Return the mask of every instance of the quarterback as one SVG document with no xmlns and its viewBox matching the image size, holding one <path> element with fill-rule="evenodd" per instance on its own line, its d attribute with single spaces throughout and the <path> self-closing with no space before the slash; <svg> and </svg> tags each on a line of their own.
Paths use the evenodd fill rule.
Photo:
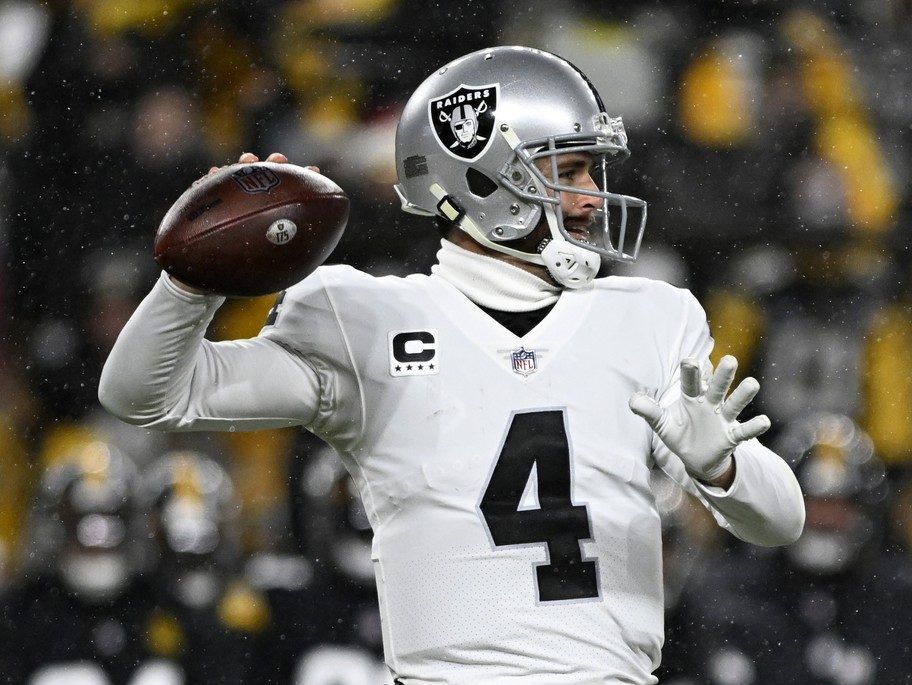
<svg viewBox="0 0 912 685">
<path fill-rule="evenodd" d="M 415 92 L 403 111 L 395 142 L 402 209 L 434 218 L 445 237 L 431 275 L 376 278 L 344 266 L 325 266 L 281 295 L 262 332 L 254 339 L 211 343 L 203 335 L 223 297 L 197 292 L 163 274 L 121 333 L 102 374 L 99 395 L 104 406 L 125 421 L 160 430 L 243 430 L 302 425 L 334 446 L 358 486 L 374 532 L 372 555 L 382 617 L 385 660 L 400 684 L 524 685 L 653 684 L 664 640 L 660 523 L 649 485 L 649 469 L 661 468 L 707 506 L 720 524 L 744 541 L 771 547 L 796 541 L 805 522 L 801 489 L 786 463 L 755 439 L 770 426 L 766 416 L 736 420 L 759 389 L 750 378 L 728 393 L 737 363 L 730 356 L 711 369 L 711 341 L 704 311 L 688 291 L 642 278 L 595 278 L 603 260 L 634 260 L 647 218 L 644 201 L 608 191 L 608 167 L 628 157 L 626 132 L 582 73 L 556 55 L 521 47 L 498 47 L 467 55 L 435 71 Z"/>
</svg>

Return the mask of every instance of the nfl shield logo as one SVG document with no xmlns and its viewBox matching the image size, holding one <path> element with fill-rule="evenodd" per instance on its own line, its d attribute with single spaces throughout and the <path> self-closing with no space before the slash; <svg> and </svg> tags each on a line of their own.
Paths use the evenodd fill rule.
<svg viewBox="0 0 912 685">
<path fill-rule="evenodd" d="M 254 165 L 246 165 L 232 173 L 232 178 L 241 187 L 244 192 L 252 194 L 255 193 L 267 192 L 272 188 L 278 185 L 280 180 L 274 172 L 267 168 Z"/>
<path fill-rule="evenodd" d="M 438 143 L 446 153 L 458 159 L 472 162 L 483 155 L 494 140 L 495 117 L 499 92 L 499 83 L 477 86 L 462 85 L 446 94 L 428 101 L 428 112 L 431 126 Z"/>
<path fill-rule="evenodd" d="M 511 353 L 512 367 L 514 372 L 526 377 L 537 370 L 536 359 L 534 350 L 527 351 L 522 346 L 520 349 Z"/>
</svg>

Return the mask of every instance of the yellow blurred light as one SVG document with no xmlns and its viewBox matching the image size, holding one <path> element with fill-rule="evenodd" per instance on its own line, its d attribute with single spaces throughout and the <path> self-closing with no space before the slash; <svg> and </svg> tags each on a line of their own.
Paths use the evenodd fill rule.
<svg viewBox="0 0 912 685">
<path fill-rule="evenodd" d="M 850 68 L 842 56 L 835 54 L 823 54 L 809 58 L 802 67 L 803 88 L 806 100 L 813 111 L 822 117 L 853 110 L 858 106 Z"/>
<path fill-rule="evenodd" d="M 842 179 L 850 222 L 855 227 L 870 233 L 883 233 L 891 227 L 892 220 L 899 203 L 899 198 L 872 127 L 859 114 L 846 114 L 839 116 L 834 116 L 820 122 L 815 137 L 818 154 L 832 163 Z"/>
<path fill-rule="evenodd" d="M 196 467 L 194 459 L 190 455 L 184 454 L 177 455 L 176 471 L 174 475 L 174 495 L 179 501 L 199 508 L 203 501 L 202 487 L 200 481 L 200 475 Z"/>
<path fill-rule="evenodd" d="M 690 139 L 699 144 L 712 147 L 722 147 L 742 143 L 749 137 L 754 125 L 747 89 L 739 72 L 732 62 L 715 51 L 710 51 L 699 56 L 689 65 L 682 80 L 680 95 L 680 118 L 683 131 Z"/>
<path fill-rule="evenodd" d="M 388 17 L 399 4 L 399 0 L 301 0 L 290 4 L 285 13 L 290 20 L 301 26 L 317 28 L 323 26 L 354 24 L 361 26 L 378 22 Z"/>
<path fill-rule="evenodd" d="M 113 35 L 127 31 L 134 30 L 148 34 L 161 34 L 185 15 L 186 8 L 193 3 L 188 0 L 81 0 L 76 4 L 86 15 L 90 28 L 103 35 Z"/>
<path fill-rule="evenodd" d="M 183 650 L 184 642 L 184 632 L 177 617 L 172 614 L 157 609 L 150 619 L 146 629 L 146 643 L 151 653 L 161 657 L 175 657 Z"/>
<path fill-rule="evenodd" d="M 862 425 L 872 438 L 878 456 L 888 464 L 907 464 L 912 462 L 912 405 L 908 402 L 912 391 L 912 314 L 908 302 L 901 301 L 888 307 L 876 316 L 866 337 L 867 341 L 863 366 L 864 374 L 864 405 L 862 413 Z"/>
<path fill-rule="evenodd" d="M 328 94 L 311 103 L 307 110 L 306 120 L 308 129 L 319 137 L 325 139 L 331 139 L 342 135 L 357 120 L 358 110 L 355 97 L 351 96 L 349 92 L 344 91 Z"/>
<path fill-rule="evenodd" d="M 806 53 L 811 53 L 827 51 L 831 52 L 839 48 L 831 33 L 829 24 L 809 9 L 802 9 L 790 10 L 782 22 L 780 30 L 784 38 L 792 45 L 800 51 Z"/>
<path fill-rule="evenodd" d="M 30 130 L 32 118 L 30 110 L 21 88 L 17 83 L 0 84 L 0 140 L 15 141 L 24 136 Z"/>
<path fill-rule="evenodd" d="M 711 359 L 714 365 L 718 364 L 722 357 L 728 354 L 733 355 L 739 362 L 739 378 L 746 370 L 751 368 L 758 344 L 765 326 L 765 315 L 755 300 L 740 293 L 719 290 L 711 293 L 707 299 L 707 310 L 715 343 Z"/>
<path fill-rule="evenodd" d="M 98 435 L 96 431 L 84 425 L 73 422 L 60 424 L 48 429 L 45 433 L 39 455 L 39 463 L 44 467 L 54 466 L 65 461 L 70 460 L 87 446 L 98 440 Z"/>
<path fill-rule="evenodd" d="M 250 633 L 258 632 L 266 627 L 270 619 L 270 614 L 267 601 L 261 594 L 246 584 L 239 582 L 233 582 L 228 588 L 218 605 L 217 613 L 222 624 L 236 631 Z"/>
</svg>

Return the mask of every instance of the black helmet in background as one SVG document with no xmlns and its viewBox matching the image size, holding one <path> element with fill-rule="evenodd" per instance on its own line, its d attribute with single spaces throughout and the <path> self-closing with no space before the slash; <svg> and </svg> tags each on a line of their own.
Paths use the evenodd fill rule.
<svg viewBox="0 0 912 685">
<path fill-rule="evenodd" d="M 115 446 L 100 440 L 86 442 L 57 457 L 43 474 L 32 522 L 31 561 L 42 564 L 82 601 L 93 603 L 113 599 L 122 593 L 139 570 L 140 557 L 136 544 L 135 515 L 137 474 L 133 465 Z"/>
<path fill-rule="evenodd" d="M 888 489 L 884 464 L 876 456 L 871 438 L 848 416 L 837 414 L 816 414 L 793 422 L 786 427 L 777 444 L 776 451 L 792 465 L 805 496 L 807 516 L 804 531 L 798 541 L 786 549 L 787 557 L 798 568 L 814 575 L 832 576 L 849 570 L 870 550 L 877 546 L 887 506 Z"/>
<path fill-rule="evenodd" d="M 215 461 L 197 452 L 185 450 L 167 453 L 153 463 L 142 473 L 140 490 L 146 524 L 155 548 L 158 568 L 163 577 L 173 581 L 175 594 L 186 604 L 203 606 L 214 602 L 221 591 L 222 576 L 231 571 L 238 558 L 238 547 L 233 524 L 241 508 L 233 484 L 227 472 Z"/>
</svg>

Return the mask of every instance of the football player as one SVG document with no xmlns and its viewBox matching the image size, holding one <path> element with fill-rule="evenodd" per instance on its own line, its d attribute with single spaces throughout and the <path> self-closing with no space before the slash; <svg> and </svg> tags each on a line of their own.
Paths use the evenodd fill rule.
<svg viewBox="0 0 912 685">
<path fill-rule="evenodd" d="M 882 554 L 883 525 L 889 501 L 884 465 L 875 454 L 870 437 L 846 415 L 823 413 L 797 419 L 787 424 L 775 446 L 792 463 L 806 496 L 807 524 L 797 543 L 773 552 L 753 548 L 711 555 L 687 595 L 689 621 L 704 628 L 701 635 L 683 635 L 679 649 L 687 655 L 685 672 L 697 682 L 718 685 L 738 682 L 744 685 L 812 685 L 906 683 L 912 676 L 912 648 L 898 636 L 899 626 L 908 625 L 912 604 L 908 599 L 908 559 Z M 709 585 L 715 589 L 713 602 L 702 601 L 696 588 Z"/>
<path fill-rule="evenodd" d="M 270 574 L 262 563 L 255 565 L 276 581 L 269 584 L 265 576 L 259 584 L 265 586 L 274 619 L 273 632 L 263 640 L 263 653 L 259 660 L 267 667 L 257 682 L 300 685 L 379 685 L 392 682 L 382 662 L 382 644 L 381 625 L 371 553 L 371 529 L 363 504 L 353 481 L 332 449 L 323 445 L 298 459 L 292 468 L 299 472 L 300 492 L 298 496 L 303 521 L 301 541 L 313 563 L 306 583 L 298 583 L 293 587 L 277 574 Z"/>
<path fill-rule="evenodd" d="M 145 638 L 148 619 L 154 609 L 140 577 L 140 556 L 134 529 L 134 513 L 136 505 L 136 470 L 118 449 L 107 442 L 92 440 L 54 456 L 54 462 L 42 475 L 31 525 L 28 565 L 19 583 L 11 589 L 0 606 L 0 680 L 10 683 L 84 683 L 88 685 L 138 682 L 144 673 L 157 672 L 163 684 L 175 683 L 172 671 L 159 662 L 159 656 Z"/>
<path fill-rule="evenodd" d="M 435 218 L 444 235 L 432 275 L 376 278 L 344 266 L 324 267 L 283 294 L 259 337 L 211 344 L 203 335 L 223 297 L 191 289 L 164 274 L 124 329 L 103 371 L 99 392 L 103 405 L 126 421 L 161 430 L 244 430 L 297 425 L 308 428 L 336 448 L 357 486 L 374 533 L 372 558 L 381 608 L 385 661 L 401 684 L 654 683 L 663 637 L 661 526 L 649 485 L 650 468 L 660 467 L 708 506 L 721 524 L 742 540 L 773 547 L 797 540 L 805 519 L 800 487 L 787 464 L 755 439 L 770 425 L 763 415 L 739 424 L 737 417 L 758 390 L 751 378 L 727 395 L 737 362 L 727 356 L 713 372 L 707 359 L 712 346 L 704 311 L 689 292 L 643 278 L 595 278 L 602 260 L 634 260 L 646 221 L 644 201 L 609 191 L 610 166 L 629 156 L 625 129 L 581 72 L 559 56 L 522 47 L 500 47 L 471 53 L 435 71 L 413 94 L 402 114 L 395 141 L 402 208 Z M 475 146 L 458 145 L 446 116 L 462 104 L 476 111 Z"/>
<path fill-rule="evenodd" d="M 250 645 L 258 640 L 269 623 L 268 600 L 234 571 L 239 558 L 238 544 L 231 532 L 240 504 L 228 473 L 216 462 L 193 450 L 179 450 L 163 455 L 142 472 L 139 485 L 141 506 L 145 508 L 146 537 L 153 546 L 151 565 L 146 574 L 147 591 L 156 604 L 147 630 L 159 656 L 179 669 L 186 682 L 261 683 Z"/>
</svg>

